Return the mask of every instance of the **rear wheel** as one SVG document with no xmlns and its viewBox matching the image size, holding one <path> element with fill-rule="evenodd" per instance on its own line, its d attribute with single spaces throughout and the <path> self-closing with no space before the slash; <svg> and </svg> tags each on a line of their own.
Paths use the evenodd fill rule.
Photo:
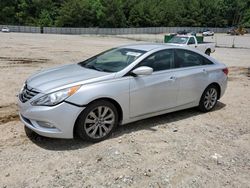
<svg viewBox="0 0 250 188">
<path fill-rule="evenodd" d="M 113 104 L 109 102 L 104 100 L 100 100 L 90 104 L 80 115 L 77 121 L 76 125 L 76 129 L 77 133 L 82 139 L 87 140 L 93 142 L 97 142 L 103 140 L 109 136 L 117 125 L 118 123 L 118 113 L 116 108 Z"/>
<path fill-rule="evenodd" d="M 216 86 L 212 85 L 210 86 L 206 89 L 202 95 L 201 100 L 200 98 L 199 108 L 201 111 L 206 112 L 207 112 L 213 109 L 215 106 L 217 102 L 218 98 L 218 88 Z"/>
<path fill-rule="evenodd" d="M 210 56 L 211 52 L 210 48 L 209 50 L 208 48 L 205 52 L 206 55 Z"/>
</svg>

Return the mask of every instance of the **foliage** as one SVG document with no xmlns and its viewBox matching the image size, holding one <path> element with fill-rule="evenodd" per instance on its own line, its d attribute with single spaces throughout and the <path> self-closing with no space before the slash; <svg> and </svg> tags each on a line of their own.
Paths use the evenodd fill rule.
<svg viewBox="0 0 250 188">
<path fill-rule="evenodd" d="M 132 27 L 187 26 L 216 27 L 220 27 L 240 25 L 250 27 L 250 0 L 211 0 L 207 1 L 201 0 L 120 0 L 10 0 L 0 0 L 0 24 L 13 24 L 24 25 L 47 26 L 78 27 Z"/>
</svg>

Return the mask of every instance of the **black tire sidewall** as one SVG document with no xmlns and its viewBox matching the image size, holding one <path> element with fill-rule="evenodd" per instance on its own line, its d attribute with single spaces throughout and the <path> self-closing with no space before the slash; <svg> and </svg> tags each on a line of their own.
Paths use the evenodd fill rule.
<svg viewBox="0 0 250 188">
<path fill-rule="evenodd" d="M 35 140 L 39 138 L 40 138 L 44 137 L 40 135 L 35 132 L 26 126 L 24 126 L 24 130 L 27 137 L 31 140 Z"/>
<path fill-rule="evenodd" d="M 115 128 L 117 127 L 118 123 L 118 112 L 116 108 L 111 102 L 103 100 L 99 100 L 89 104 L 82 112 L 79 116 L 76 122 L 76 133 L 81 138 L 87 141 L 94 142 L 98 142 L 103 140 L 110 136 Z M 84 125 L 86 118 L 90 111 L 99 106 L 106 106 L 108 107 L 114 112 L 115 116 L 115 122 L 113 127 L 110 132 L 106 135 L 104 137 L 95 139 L 96 138 L 89 137 L 84 128 Z"/>
</svg>

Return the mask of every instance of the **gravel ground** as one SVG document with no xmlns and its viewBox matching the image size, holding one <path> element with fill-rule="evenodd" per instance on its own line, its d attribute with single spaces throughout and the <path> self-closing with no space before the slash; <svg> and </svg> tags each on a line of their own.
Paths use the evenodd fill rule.
<svg viewBox="0 0 250 188">
<path fill-rule="evenodd" d="M 0 187 L 133 187 L 250 187 L 250 96 L 250 82 L 248 70 L 250 66 L 250 49 L 217 48 L 212 56 L 229 66 L 230 70 L 228 88 L 225 95 L 220 101 L 214 111 L 205 114 L 193 109 L 189 109 L 152 118 L 119 127 L 111 138 L 96 144 L 87 143 L 78 139 L 72 140 L 51 139 L 42 137 L 28 138 L 24 132 L 23 125 L 18 119 L 15 95 L 21 87 L 26 78 L 31 74 L 44 68 L 76 62 L 109 48 L 123 44 L 134 43 L 134 41 L 120 38 L 85 36 L 48 35 L 12 33 L 0 33 L 0 80 L 1 95 L 0 102 Z"/>
</svg>

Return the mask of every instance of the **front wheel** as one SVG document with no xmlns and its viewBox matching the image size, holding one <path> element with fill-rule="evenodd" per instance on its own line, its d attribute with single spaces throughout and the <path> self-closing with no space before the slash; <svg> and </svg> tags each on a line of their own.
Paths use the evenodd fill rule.
<svg viewBox="0 0 250 188">
<path fill-rule="evenodd" d="M 77 121 L 76 125 L 76 129 L 77 133 L 82 139 L 87 140 L 93 142 L 97 142 L 103 140 L 109 136 L 117 125 L 118 123 L 118 113 L 116 107 L 111 103 L 107 101 L 103 100 L 101 100 L 90 104 L 80 115 Z"/>
<path fill-rule="evenodd" d="M 204 112 L 206 112 L 210 111 L 214 108 L 217 103 L 218 97 L 218 90 L 216 86 L 212 85 L 210 86 L 204 91 L 200 100 L 199 107 L 200 110 Z"/>
</svg>

